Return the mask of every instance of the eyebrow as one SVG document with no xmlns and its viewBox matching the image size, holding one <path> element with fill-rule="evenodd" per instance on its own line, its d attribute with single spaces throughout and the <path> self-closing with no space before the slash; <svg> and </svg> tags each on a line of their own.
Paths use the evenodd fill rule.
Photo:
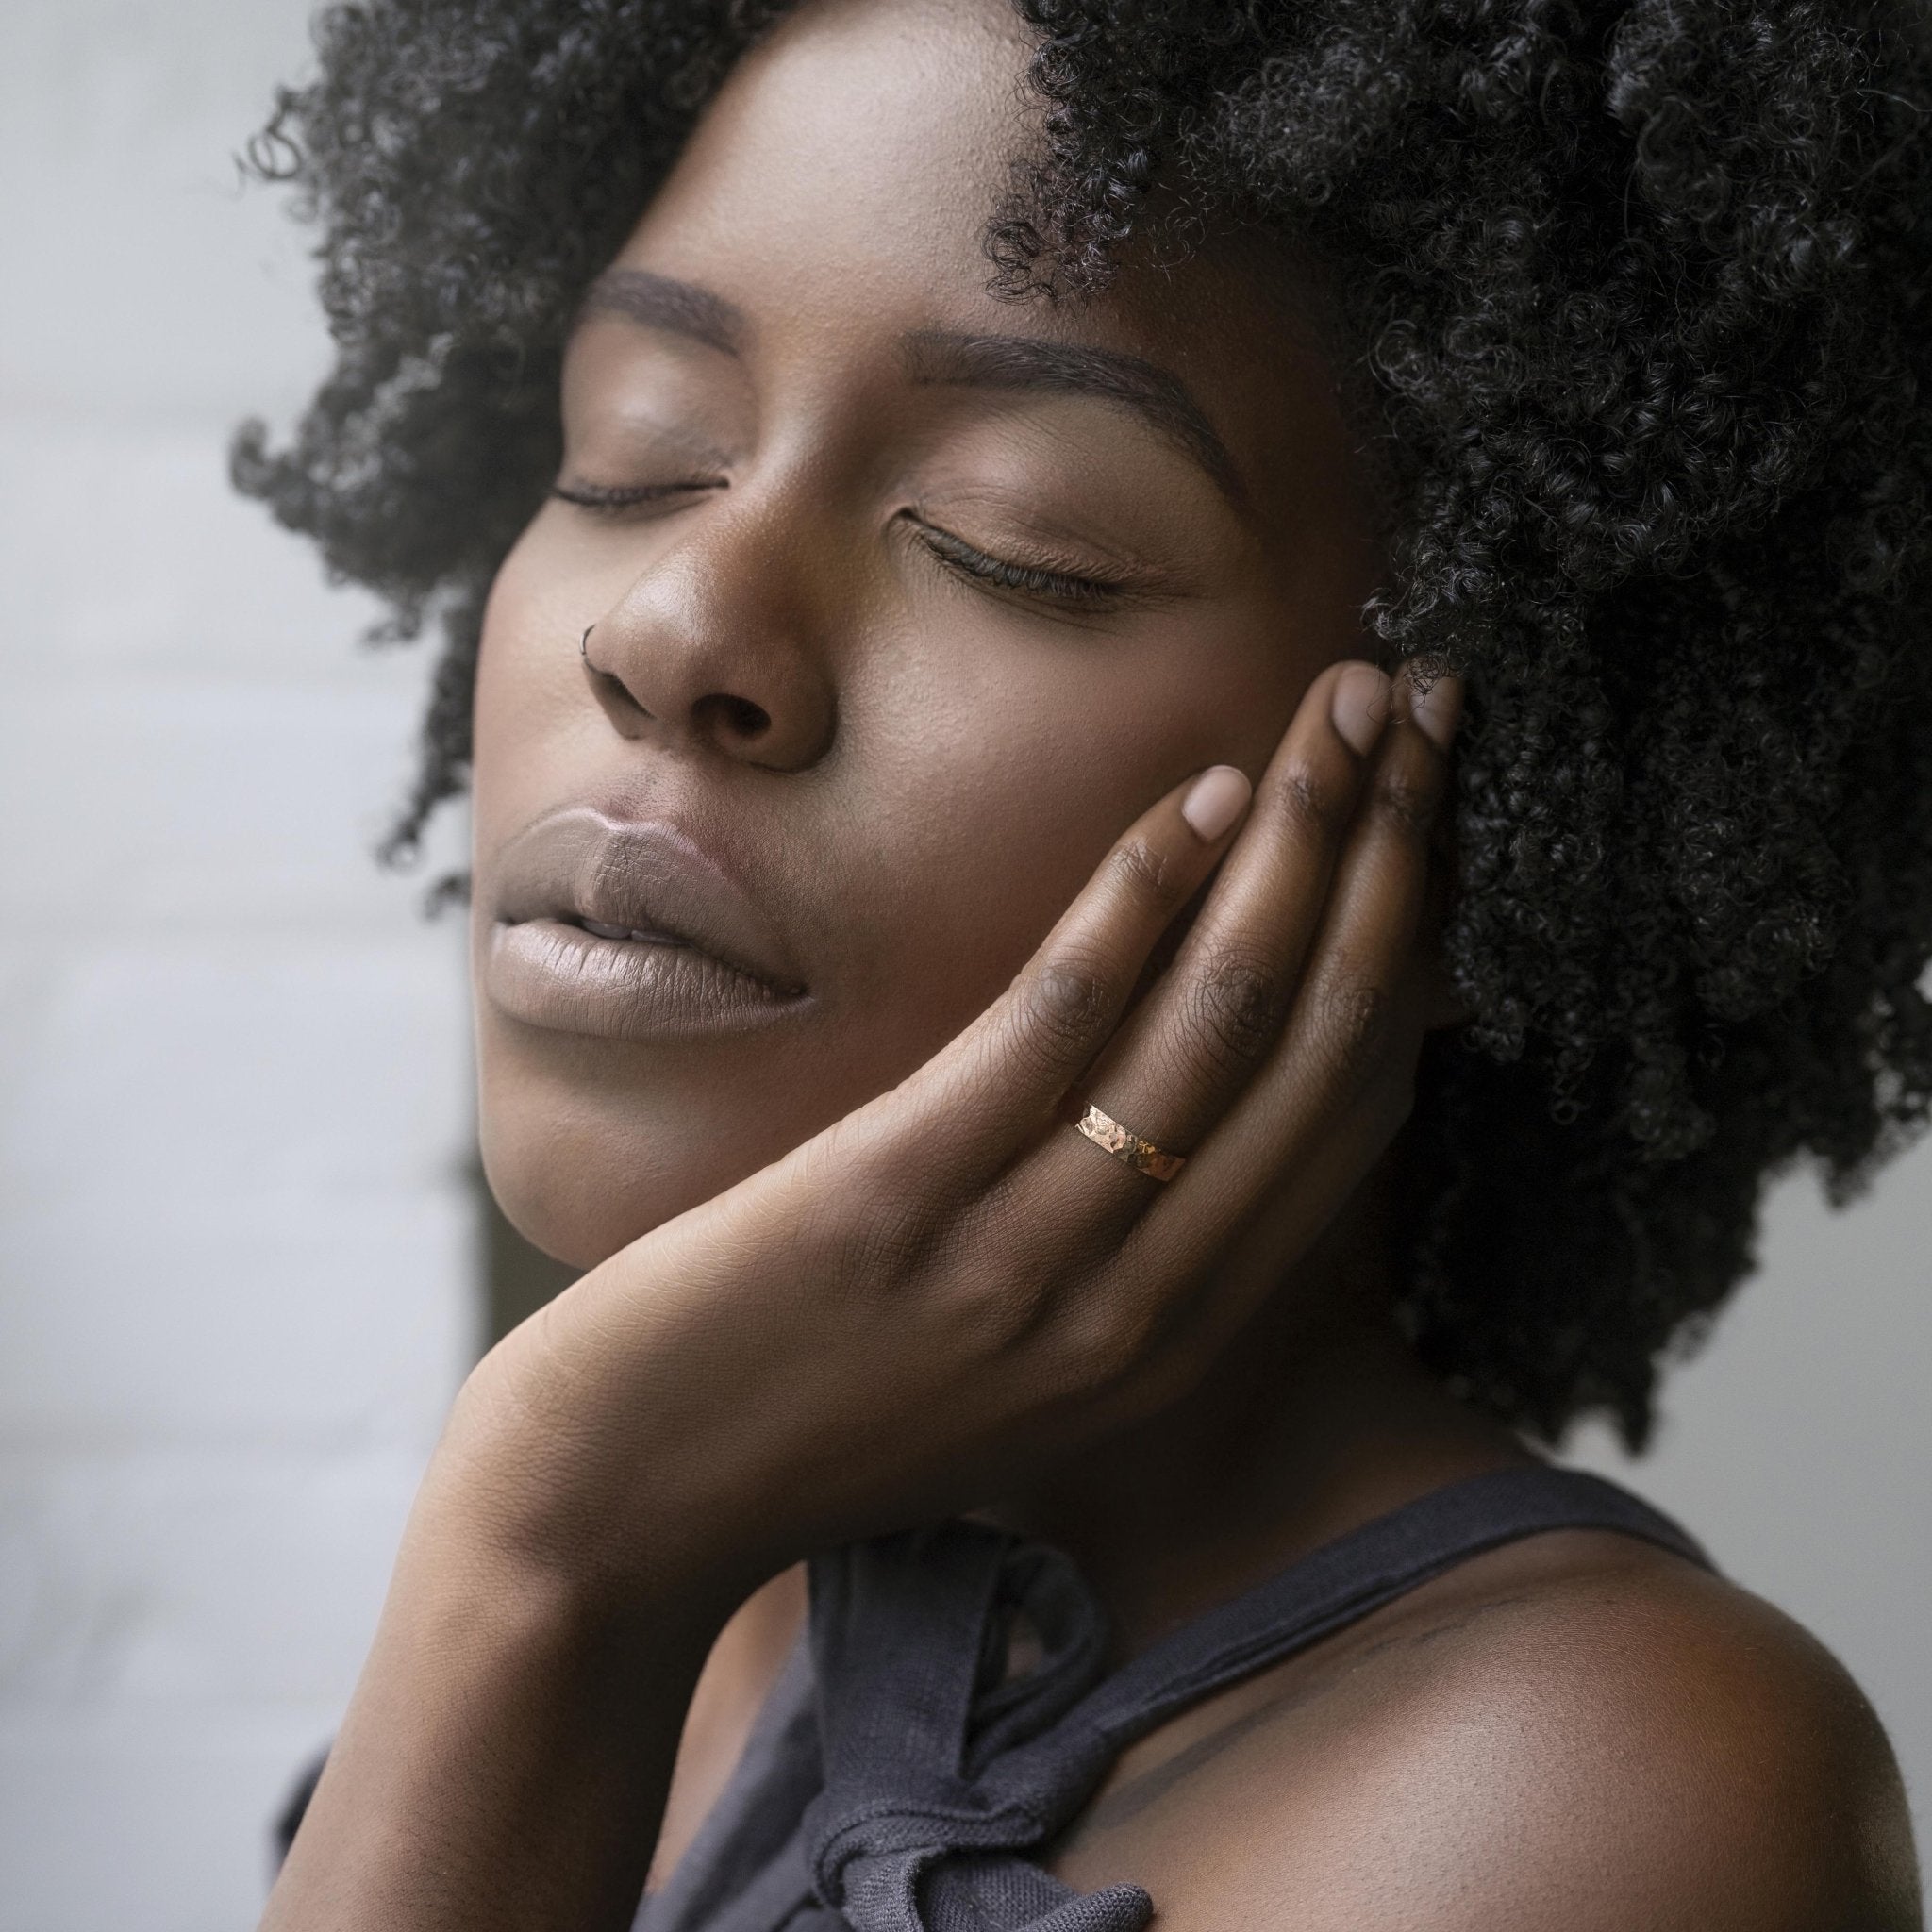
<svg viewBox="0 0 1932 1932">
<path fill-rule="evenodd" d="M 920 329 L 903 339 L 905 368 L 911 382 L 1065 393 L 1100 400 L 1133 411 L 1196 462 L 1236 508 L 1245 507 L 1246 494 L 1237 465 L 1223 440 L 1179 377 L 1157 364 L 1117 352 L 1025 337 Z M 697 285 L 641 269 L 614 268 L 598 276 L 586 293 L 579 314 L 612 313 L 641 326 L 687 338 L 729 355 L 740 355 L 751 332 L 748 317 L 736 305 Z"/>
<path fill-rule="evenodd" d="M 600 313 L 616 314 L 643 326 L 691 339 L 732 356 L 740 354 L 750 330 L 744 312 L 717 294 L 691 283 L 636 269 L 610 269 L 597 278 L 587 291 L 579 316 Z"/>
<path fill-rule="evenodd" d="M 1247 496 L 1237 467 L 1219 433 L 1176 375 L 1141 358 L 1098 348 L 1068 345 L 1032 338 L 920 330 L 904 339 L 906 368 L 912 382 L 1052 391 L 1094 398 L 1133 411 L 1192 458 L 1234 505 L 1243 507 Z"/>
</svg>

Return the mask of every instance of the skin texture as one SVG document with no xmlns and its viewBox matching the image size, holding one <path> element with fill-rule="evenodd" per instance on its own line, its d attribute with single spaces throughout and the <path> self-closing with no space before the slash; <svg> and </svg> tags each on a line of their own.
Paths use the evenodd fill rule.
<svg viewBox="0 0 1932 1932">
<path fill-rule="evenodd" d="M 1561 1533 L 1479 1558 L 1307 1656 L 1196 1712 L 1127 1757 L 1052 1863 L 1081 1887 L 1131 1875 L 1163 1900 L 1161 1925 L 1188 1929 L 1264 1923 L 1320 1928 L 1527 1928 L 1559 1924 L 1607 1932 L 1634 1927 L 1883 1926 L 1916 1923 L 1916 1890 L 1900 1795 L 1870 1708 L 1812 1641 L 1774 1611 L 1672 1558 L 1611 1537 Z"/>
<path fill-rule="evenodd" d="M 1332 378 L 1312 348 L 1283 356 L 1273 286 L 1230 245 L 1177 281 L 1141 277 L 1100 311 L 1058 317 L 993 301 L 974 224 L 1021 130 L 1012 100 L 977 83 L 983 45 L 1015 64 L 1018 41 L 995 8 L 974 8 L 945 36 L 920 16 L 791 36 L 721 100 L 615 264 L 698 284 L 745 312 L 745 349 L 736 357 L 601 313 L 577 330 L 563 382 L 566 484 L 729 477 L 729 486 L 615 517 L 553 500 L 505 563 L 489 606 L 476 706 L 475 900 L 484 939 L 502 842 L 547 808 L 586 798 L 684 814 L 726 850 L 786 936 L 812 1001 L 795 1025 L 691 1051 L 564 1044 L 479 1010 L 485 1163 L 505 1208 L 539 1244 L 582 1266 L 745 1174 L 910 1073 L 996 997 L 1125 823 L 1174 784 L 1215 760 L 1258 774 L 1313 673 L 1361 646 L 1357 614 L 1375 570 Z M 1180 450 L 1125 409 L 1098 400 L 906 381 L 904 339 L 934 329 L 1092 344 L 1159 363 L 1186 383 L 1227 445 L 1244 489 L 1239 508 Z M 916 541 L 912 510 L 993 557 L 1129 576 L 1135 594 L 1105 613 L 988 594 L 953 575 Z M 594 624 L 595 659 L 636 703 L 610 718 L 588 695 L 574 641 Z M 695 465 L 648 441 L 636 423 L 662 420 L 727 459 Z M 758 704 L 772 720 L 762 736 L 735 734 L 720 695 Z M 838 135 L 858 99 L 874 102 L 862 154 Z"/>
<path fill-rule="evenodd" d="M 972 1507 L 1062 1542 L 1091 1576 L 1130 1649 L 1385 1507 L 1525 1452 L 1422 1373 L 1390 1322 L 1404 1124 L 1424 1036 L 1450 1021 L 1433 940 L 1448 874 L 1437 824 L 1457 699 L 1350 662 L 1376 554 L 1352 445 L 1312 329 L 1281 352 L 1289 262 L 1224 235 L 1171 275 L 1142 260 L 1102 300 L 1025 316 L 1029 336 L 1173 372 L 1230 456 L 1204 468 L 1178 429 L 1110 399 L 912 378 L 906 338 L 1011 332 L 1015 315 L 985 295 L 978 226 L 1014 138 L 1020 47 L 1000 8 L 834 0 L 803 8 L 735 73 L 614 266 L 708 291 L 708 341 L 592 307 L 564 370 L 565 492 L 679 484 L 620 513 L 553 500 L 504 564 L 488 612 L 476 703 L 476 948 L 485 1151 L 492 1187 L 530 1236 L 590 1272 L 470 1377 L 418 1501 L 369 1667 L 265 1921 L 274 1927 L 621 1927 L 645 1877 L 643 1820 L 667 1819 L 660 1872 L 689 1840 L 796 1622 L 795 1559 L 835 1540 Z M 1901 1927 L 1916 1923 L 1896 1777 L 1871 1715 L 1832 1660 L 1742 1592 L 1610 1538 L 1499 1553 L 1142 1741 L 1055 1857 L 1075 1883 L 1147 1882 L 1168 1924 Z M 534 821 L 575 805 L 676 819 L 724 856 L 779 930 L 807 996 L 755 1034 L 629 1042 L 528 1024 L 490 996 L 505 855 Z M 934 530 L 1008 561 L 1128 578 L 1105 608 L 959 578 L 927 546 Z M 1093 1098 L 1190 1164 L 1161 1188 L 1065 1131 L 1068 1098 Z"/>
</svg>

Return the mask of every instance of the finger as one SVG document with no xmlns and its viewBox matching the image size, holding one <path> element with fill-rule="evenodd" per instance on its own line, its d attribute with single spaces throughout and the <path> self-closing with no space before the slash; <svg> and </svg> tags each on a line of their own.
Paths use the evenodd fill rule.
<svg viewBox="0 0 1932 1932">
<path fill-rule="evenodd" d="M 1264 1195 L 1286 1190 L 1306 1199 L 1310 1239 L 1381 1150 L 1406 1115 L 1427 1010 L 1426 914 L 1435 824 L 1447 781 L 1448 762 L 1431 732 L 1454 726 L 1454 692 L 1419 718 L 1399 695 L 1394 721 L 1374 764 L 1349 847 L 1337 869 L 1328 908 L 1282 1036 L 1251 1082 L 1200 1147 L 1185 1174 L 1192 1199 L 1175 1198 L 1192 1241 L 1225 1239 Z M 1337 1158 L 1350 1174 L 1344 1184 L 1327 1169 Z"/>
<path fill-rule="evenodd" d="M 1373 1170 L 1409 1114 L 1420 1042 L 1429 1022 L 1428 879 L 1432 857 L 1429 819 L 1447 774 L 1417 740 L 1454 729 L 1456 693 L 1418 730 L 1398 688 L 1395 724 L 1383 746 L 1355 835 L 1337 873 L 1329 908 L 1294 1009 L 1277 1048 L 1178 1178 L 1124 1235 L 1120 1275 L 1129 1283 L 1186 1281 L 1187 1291 L 1113 1311 L 1113 1320 L 1159 1333 L 1161 1346 L 1145 1354 L 1175 1392 L 1237 1335 Z M 1204 1253 L 1222 1258 L 1210 1271 L 1197 1265 Z"/>
<path fill-rule="evenodd" d="M 1357 763 L 1358 780 L 1341 850 L 1321 875 L 1324 888 L 1288 942 L 1305 947 L 1288 1019 L 1255 1070 L 1168 1187 L 1111 1160 L 1094 1160 L 1073 1133 L 1049 1139 L 1019 1173 L 1033 1198 L 1056 1202 L 1052 1217 L 1034 1217 L 1059 1257 L 1057 1278 L 1079 1280 L 1098 1225 L 1109 1229 L 1112 1263 L 1067 1315 L 1081 1336 L 1082 1358 L 1127 1364 L 1131 1385 L 1176 1391 L 1210 1353 L 1237 1332 L 1370 1172 L 1407 1112 L 1424 982 L 1424 925 L 1433 823 L 1447 778 L 1444 753 L 1408 708 L 1407 679 L 1384 691 L 1387 722 L 1374 753 Z M 1240 843 L 1213 891 L 1218 896 L 1250 844 L 1266 837 L 1265 781 Z M 1137 1063 L 1124 1033 L 1094 1073 L 1129 1078 Z M 1257 908 L 1278 921 L 1280 908 Z"/>
<path fill-rule="evenodd" d="M 1391 685 L 1384 672 L 1364 662 L 1334 665 L 1312 683 L 1259 785 L 1245 825 L 1177 956 L 1124 1025 L 1083 1084 L 1080 1098 L 1168 1153 L 1185 1157 L 1220 1119 L 1274 1044 L 1301 980 L 1375 746 L 1390 722 Z M 1054 1158 L 1067 1163 L 1083 1157 L 1069 1143 L 1055 1143 Z"/>
<path fill-rule="evenodd" d="M 1119 1274 L 1129 1283 L 1179 1283 L 1164 1292 L 1131 1291 L 1128 1306 L 1110 1309 L 1111 1321 L 1144 1338 L 1138 1351 L 1156 1407 L 1187 1391 L 1249 1324 L 1267 1302 L 1293 1289 L 1296 1263 L 1314 1251 L 1336 1218 L 1370 1176 L 1408 1114 L 1405 1091 L 1394 1085 L 1369 1092 L 1302 1153 L 1292 1173 L 1259 1190 L 1241 1185 L 1240 1177 L 1196 1170 L 1190 1200 L 1169 1192 L 1129 1228 L 1118 1250 Z M 1168 1210 L 1189 1208 L 1184 1223 L 1166 1219 Z"/>
<path fill-rule="evenodd" d="M 1142 968 L 1170 924 L 1224 856 L 1251 798 L 1250 781 L 1234 766 L 1215 766 L 1166 794 L 1119 840 L 1005 994 L 900 1091 L 898 1098 L 943 1116 L 951 1165 L 963 1175 L 1010 1160 L 1106 1043 L 1131 1000 Z"/>
</svg>

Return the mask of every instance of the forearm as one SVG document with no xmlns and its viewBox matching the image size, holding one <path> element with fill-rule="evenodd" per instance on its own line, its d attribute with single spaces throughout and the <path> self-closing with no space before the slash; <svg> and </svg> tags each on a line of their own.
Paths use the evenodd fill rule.
<svg viewBox="0 0 1932 1932">
<path fill-rule="evenodd" d="M 578 1573 L 549 1551 L 527 1552 L 477 1496 L 474 1472 L 447 1442 L 418 1498 L 374 1644 L 339 1738 L 267 1909 L 262 1932 L 594 1932 L 629 1925 L 652 1854 L 685 1712 L 703 1659 L 730 1605 L 730 1592 L 668 1573 L 621 1588 Z"/>
</svg>

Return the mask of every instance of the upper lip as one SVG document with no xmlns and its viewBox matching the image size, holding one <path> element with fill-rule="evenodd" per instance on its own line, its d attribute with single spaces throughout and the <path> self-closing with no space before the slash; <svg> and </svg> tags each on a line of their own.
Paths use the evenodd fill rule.
<svg viewBox="0 0 1932 1932">
<path fill-rule="evenodd" d="M 591 807 L 574 807 L 547 814 L 513 836 L 500 852 L 495 916 L 508 924 L 546 918 L 669 933 L 775 991 L 796 994 L 805 989 L 777 929 L 727 871 L 685 831 L 663 821 L 618 821 Z"/>
</svg>

